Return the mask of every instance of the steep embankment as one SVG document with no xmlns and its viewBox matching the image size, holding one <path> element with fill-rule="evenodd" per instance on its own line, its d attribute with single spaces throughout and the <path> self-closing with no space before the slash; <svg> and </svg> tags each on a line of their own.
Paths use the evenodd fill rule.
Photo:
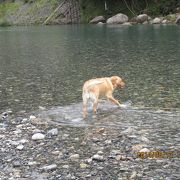
<svg viewBox="0 0 180 180">
<path fill-rule="evenodd" d="M 35 1 L 31 0 L 33 1 L 26 1 L 24 2 L 20 1 L 1 3 L 0 6 L 0 24 L 3 25 L 20 25 L 39 24 L 63 24 L 74 23 L 78 23 L 80 19 L 79 11 L 79 7 L 77 1 L 73 0 L 39 0 Z"/>
</svg>

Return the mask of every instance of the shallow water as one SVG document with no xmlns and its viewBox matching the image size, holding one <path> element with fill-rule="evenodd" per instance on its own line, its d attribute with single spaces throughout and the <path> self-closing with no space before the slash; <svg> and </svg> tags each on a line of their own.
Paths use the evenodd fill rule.
<svg viewBox="0 0 180 180">
<path fill-rule="evenodd" d="M 128 106 L 125 108 L 119 108 L 106 101 L 101 101 L 98 111 L 97 115 L 93 115 L 90 107 L 89 110 L 88 119 L 83 119 L 82 112 L 82 105 L 81 103 L 63 107 L 52 108 L 48 110 L 41 110 L 35 113 L 37 117 L 51 124 L 56 124 L 62 126 L 85 127 L 105 127 L 111 129 L 115 129 L 122 133 L 122 131 L 129 129 L 130 133 L 128 131 L 128 135 L 132 133 L 132 137 L 135 136 L 139 138 L 143 137 L 148 138 L 148 143 L 160 149 L 166 147 L 172 148 L 176 148 L 180 147 L 180 139 L 179 141 L 180 134 L 179 130 L 180 126 L 180 111 L 170 112 L 160 110 L 150 109 L 145 109 L 137 107 L 132 106 Z"/>
<path fill-rule="evenodd" d="M 15 113 L 24 111 L 29 112 L 35 110 L 40 106 L 50 108 L 56 106 L 63 106 L 81 102 L 82 85 L 85 80 L 95 77 L 118 75 L 123 77 L 126 83 L 126 89 L 115 93 L 116 97 L 124 101 L 131 100 L 134 106 L 140 106 L 173 109 L 171 108 L 179 108 L 179 104 L 180 100 L 179 91 L 180 47 L 180 30 L 179 26 L 164 26 L 154 25 L 125 27 L 117 26 L 100 26 L 82 25 L 78 26 L 75 25 L 71 26 L 27 27 L 12 27 L 0 28 L 0 105 L 1 113 L 9 109 Z"/>
</svg>

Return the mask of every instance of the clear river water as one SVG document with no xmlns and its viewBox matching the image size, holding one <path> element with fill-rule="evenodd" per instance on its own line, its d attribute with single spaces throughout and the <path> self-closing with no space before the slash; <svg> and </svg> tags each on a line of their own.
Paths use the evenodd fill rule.
<svg viewBox="0 0 180 180">
<path fill-rule="evenodd" d="M 66 26 L 53 26 L 43 27 L 39 26 L 29 27 L 12 27 L 0 28 L 0 108 L 2 112 L 10 109 L 15 113 L 22 111 L 29 112 L 35 110 L 40 106 L 47 107 L 62 106 L 80 102 L 82 101 L 81 95 L 83 82 L 88 79 L 98 77 L 117 75 L 121 76 L 126 82 L 126 89 L 120 92 L 116 91 L 115 96 L 123 102 L 131 100 L 134 106 L 172 110 L 180 107 L 180 83 L 179 79 L 180 75 L 180 26 L 153 26 L 149 25 L 145 26 L 135 26 L 129 27 L 115 26 L 71 25 Z"/>
</svg>

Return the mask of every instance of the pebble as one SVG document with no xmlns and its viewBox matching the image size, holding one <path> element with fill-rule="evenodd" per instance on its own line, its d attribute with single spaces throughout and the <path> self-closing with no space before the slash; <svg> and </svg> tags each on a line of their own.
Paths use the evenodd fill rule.
<svg viewBox="0 0 180 180">
<path fill-rule="evenodd" d="M 131 177 L 130 175 L 130 179 L 134 179 L 137 175 L 137 172 L 135 171 L 133 171 Z"/>
<path fill-rule="evenodd" d="M 81 169 L 84 169 L 88 167 L 89 166 L 85 163 L 81 163 L 80 166 Z"/>
<path fill-rule="evenodd" d="M 28 118 L 31 120 L 36 119 L 36 116 L 32 115 Z"/>
<path fill-rule="evenodd" d="M 67 169 L 69 168 L 69 165 L 63 165 L 62 168 Z"/>
<path fill-rule="evenodd" d="M 58 130 L 59 129 L 55 128 L 50 130 L 46 133 L 49 135 L 56 136 L 58 135 Z"/>
<path fill-rule="evenodd" d="M 35 161 L 31 161 L 29 162 L 28 163 L 29 166 L 37 165 L 37 162 Z"/>
<path fill-rule="evenodd" d="M 25 145 L 18 145 L 16 148 L 16 149 L 21 150 L 23 150 L 24 146 Z"/>
<path fill-rule="evenodd" d="M 32 140 L 41 140 L 45 138 L 45 135 L 41 133 L 37 133 L 32 136 Z"/>
<path fill-rule="evenodd" d="M 146 148 L 144 148 L 139 151 L 140 152 L 150 152 L 150 150 Z"/>
<path fill-rule="evenodd" d="M 20 167 L 21 166 L 21 162 L 19 161 L 14 161 L 13 163 L 13 167 Z"/>
<path fill-rule="evenodd" d="M 104 154 L 102 151 L 98 151 L 97 154 L 101 155 Z"/>
<path fill-rule="evenodd" d="M 79 154 L 74 154 L 69 157 L 72 161 L 77 161 L 79 158 L 80 157 Z"/>
<path fill-rule="evenodd" d="M 104 157 L 97 154 L 96 154 L 92 156 L 92 160 L 101 161 L 105 160 L 104 159 Z"/>
<path fill-rule="evenodd" d="M 57 165 L 55 164 L 50 164 L 52 165 L 43 166 L 41 169 L 46 171 L 53 170 L 57 168 Z"/>
</svg>

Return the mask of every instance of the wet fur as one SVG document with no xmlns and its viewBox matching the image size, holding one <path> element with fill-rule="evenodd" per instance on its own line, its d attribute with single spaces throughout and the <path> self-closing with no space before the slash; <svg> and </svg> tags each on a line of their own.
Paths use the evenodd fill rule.
<svg viewBox="0 0 180 180">
<path fill-rule="evenodd" d="M 83 117 L 86 118 L 87 116 L 87 104 L 90 100 L 93 104 L 93 111 L 96 115 L 98 103 L 99 98 L 101 98 L 105 97 L 112 102 L 118 105 L 118 106 L 122 106 L 121 105 L 118 100 L 117 100 L 113 97 L 113 93 L 116 88 L 124 88 L 125 84 L 122 79 L 118 76 L 111 76 L 113 77 L 108 77 L 92 79 L 85 82 L 83 86 L 83 92 L 82 96 L 83 100 Z"/>
</svg>

